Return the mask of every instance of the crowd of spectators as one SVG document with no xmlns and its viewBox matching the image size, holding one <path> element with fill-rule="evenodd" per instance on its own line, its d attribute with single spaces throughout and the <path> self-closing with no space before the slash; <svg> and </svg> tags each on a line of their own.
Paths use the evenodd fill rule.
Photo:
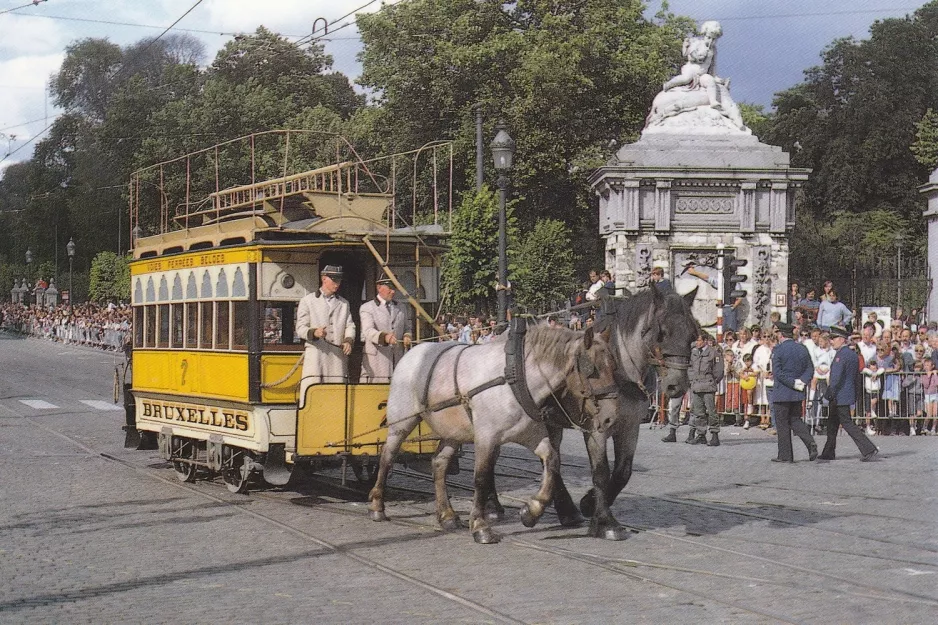
<svg viewBox="0 0 938 625">
<path fill-rule="evenodd" d="M 897 309 L 897 316 L 886 324 L 873 313 L 851 325 L 853 314 L 846 320 L 848 328 L 854 328 L 848 346 L 859 354 L 861 377 L 857 401 L 851 412 L 857 423 L 865 428 L 868 435 L 925 435 L 938 433 L 938 323 L 903 315 L 901 309 Z M 771 327 L 749 326 L 736 332 L 726 330 L 720 338 L 708 337 L 708 341 L 717 348 L 725 372 L 717 397 L 718 410 L 724 415 L 724 421 L 743 428 L 758 427 L 775 434 L 770 407 L 772 388 L 771 356 L 777 342 Z M 829 409 L 823 395 L 828 383 L 834 353 L 828 332 L 830 325 L 843 325 L 843 319 L 824 325 L 823 306 L 828 302 L 839 303 L 831 286 L 816 306 L 803 307 L 806 299 L 811 303 L 811 291 L 792 308 L 796 328 L 795 337 L 809 350 L 815 369 L 813 380 L 807 391 L 804 408 L 805 420 L 816 432 L 820 433 Z M 816 307 L 818 315 L 810 314 Z"/>
<path fill-rule="evenodd" d="M 132 317 L 130 306 L 110 304 L 102 306 L 92 303 L 87 303 L 70 306 L 65 304 L 50 308 L 10 303 L 0 303 L 0 330 L 64 343 L 90 346 L 113 351 L 122 351 L 130 338 Z"/>
</svg>

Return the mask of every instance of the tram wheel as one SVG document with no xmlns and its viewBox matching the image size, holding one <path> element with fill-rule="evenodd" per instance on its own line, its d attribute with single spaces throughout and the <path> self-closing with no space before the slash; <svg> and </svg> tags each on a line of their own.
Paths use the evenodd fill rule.
<svg viewBox="0 0 938 625">
<path fill-rule="evenodd" d="M 253 470 L 253 461 L 249 452 L 228 446 L 224 446 L 222 453 L 222 459 L 223 463 L 222 474 L 223 479 L 229 491 L 236 494 L 244 494 L 247 492 L 250 478 Z"/>
<path fill-rule="evenodd" d="M 198 450 L 196 441 L 182 437 L 173 437 L 172 442 L 172 457 L 182 460 L 188 460 L 195 461 L 197 458 Z M 192 462 L 186 462 L 173 460 L 172 464 L 178 478 L 184 482 L 194 482 L 197 470 L 197 465 Z"/>
</svg>

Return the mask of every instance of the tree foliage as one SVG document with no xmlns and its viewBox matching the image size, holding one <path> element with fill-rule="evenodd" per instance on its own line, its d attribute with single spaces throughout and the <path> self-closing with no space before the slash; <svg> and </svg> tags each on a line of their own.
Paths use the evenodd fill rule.
<svg viewBox="0 0 938 625">
<path fill-rule="evenodd" d="M 894 253 L 896 233 L 910 234 L 912 249 L 918 249 L 925 235 L 921 217 L 922 199 L 916 188 L 928 178 L 928 161 L 915 160 L 928 155 L 929 125 L 935 122 L 925 114 L 931 108 L 938 109 L 938 2 L 932 1 L 905 17 L 873 22 L 868 40 L 837 39 L 822 54 L 822 65 L 806 70 L 804 82 L 775 95 L 775 113 L 762 140 L 782 147 L 791 154 L 793 166 L 813 169 L 798 204 L 798 223 L 792 241 L 791 271 L 795 275 L 814 275 L 822 258 L 854 259 L 856 255 Z"/>
<path fill-rule="evenodd" d="M 523 310 L 535 313 L 543 313 L 565 303 L 576 286 L 575 271 L 575 254 L 570 228 L 563 222 L 553 219 L 545 219 L 537 222 L 534 227 L 524 235 L 518 246 L 515 261 L 516 267 L 511 281 L 516 304 Z"/>
<path fill-rule="evenodd" d="M 663 14 L 658 23 L 646 20 L 639 0 L 582 0 L 575 2 L 527 0 L 506 4 L 498 0 L 415 0 L 384 7 L 381 11 L 357 18 L 363 41 L 361 85 L 373 90 L 387 133 L 381 140 L 388 153 L 439 139 L 452 139 L 456 144 L 457 188 L 465 188 L 475 169 L 474 132 L 475 106 L 481 107 L 488 137 L 492 137 L 497 120 L 504 120 L 517 144 L 515 167 L 510 176 L 518 204 L 516 213 L 523 228 L 531 228 L 542 218 L 557 218 L 571 226 L 577 239 L 590 247 L 583 256 L 600 256 L 596 205 L 586 179 L 590 167 L 604 162 L 613 152 L 613 143 L 636 139 L 654 95 L 680 62 L 680 41 L 692 24 Z M 488 179 L 495 178 L 487 158 Z"/>
<path fill-rule="evenodd" d="M 493 313 L 496 294 L 498 259 L 498 227 L 499 201 L 496 193 L 485 186 L 478 192 L 466 194 L 458 208 L 454 211 L 450 247 L 444 259 L 441 278 L 444 292 L 455 309 L 489 313 Z M 505 208 L 509 250 L 515 249 L 512 244 L 517 238 L 517 226 L 511 204 Z M 512 261 L 509 256 L 509 280 L 514 282 Z"/>
<path fill-rule="evenodd" d="M 108 251 L 104 251 L 97 254 L 92 261 L 90 272 L 90 281 L 88 293 L 90 299 L 102 303 L 107 302 L 130 301 L 130 282 L 129 259 Z"/>
<path fill-rule="evenodd" d="M 930 107 L 920 121 L 916 123 L 916 140 L 910 147 L 917 161 L 927 169 L 934 170 L 938 165 L 938 113 Z"/>
</svg>

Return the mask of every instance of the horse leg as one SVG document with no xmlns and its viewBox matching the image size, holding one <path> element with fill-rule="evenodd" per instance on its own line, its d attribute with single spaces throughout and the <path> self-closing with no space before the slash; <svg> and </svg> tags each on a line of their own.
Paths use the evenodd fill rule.
<svg viewBox="0 0 938 625">
<path fill-rule="evenodd" d="M 487 493 L 484 505 L 484 514 L 487 521 L 494 522 L 504 520 L 505 510 L 498 498 L 495 483 L 495 476 L 494 468 L 500 453 L 500 446 L 496 446 L 493 453 L 493 457 L 491 465 L 491 470 L 487 476 L 487 483 L 486 487 Z"/>
<path fill-rule="evenodd" d="M 433 458 L 432 463 L 435 490 L 437 519 L 441 527 L 445 530 L 454 530 L 462 527 L 459 517 L 451 505 L 446 485 L 446 477 L 449 464 L 459 444 L 445 439 L 440 441 L 436 453 Z"/>
<path fill-rule="evenodd" d="M 536 495 L 523 506 L 520 513 L 522 522 L 525 527 L 534 527 L 552 498 L 556 478 L 559 474 L 559 455 L 551 443 L 549 437 L 544 436 L 538 444 L 533 446 L 532 451 L 541 458 L 544 467 L 541 487 Z"/>
<path fill-rule="evenodd" d="M 576 506 L 562 479 L 559 469 L 555 479 L 554 496 L 554 506 L 558 516 L 560 524 L 565 527 L 575 527 L 581 525 L 585 520 Z M 563 435 L 563 428 L 558 426 L 548 425 L 548 433 L 551 444 L 558 454 L 558 458 Z"/>
<path fill-rule="evenodd" d="M 496 446 L 490 441 L 482 441 L 476 440 L 475 447 L 474 480 L 475 492 L 469 521 L 470 531 L 475 542 L 482 544 L 490 544 L 499 542 L 501 538 L 490 526 L 485 517 L 485 503 L 488 498 L 488 489 L 494 482 L 494 470 Z"/>
<path fill-rule="evenodd" d="M 373 521 L 386 521 L 387 517 L 385 513 L 384 494 L 386 483 L 392 468 L 394 459 L 404 441 L 418 424 L 420 420 L 419 414 L 398 422 L 391 421 L 396 424 L 393 429 L 389 428 L 387 439 L 382 451 L 374 487 L 369 492 L 369 504 L 370 516 Z"/>
<path fill-rule="evenodd" d="M 612 505 L 618 495 L 628 482 L 631 476 L 633 460 L 639 436 L 641 421 L 648 408 L 648 400 L 640 396 L 624 397 L 620 392 L 619 421 L 610 433 L 613 441 L 615 463 L 612 471 L 610 483 L 607 490 L 607 505 Z M 584 516 L 592 517 L 596 509 L 595 494 L 594 489 L 590 489 L 580 501 L 580 509 Z M 589 434 L 584 432 L 584 439 L 589 446 Z"/>
<path fill-rule="evenodd" d="M 590 524 L 589 535 L 598 538 L 604 538 L 608 540 L 620 540 L 624 538 L 622 528 L 611 512 L 609 499 L 607 495 L 610 484 L 610 470 L 606 448 L 606 434 L 594 431 L 587 439 L 587 446 L 591 465 L 595 495 L 593 499 L 595 506 Z"/>
<path fill-rule="evenodd" d="M 616 498 L 629 482 L 632 474 L 634 457 L 637 447 L 641 422 L 641 418 L 630 414 L 628 420 L 622 424 L 622 428 L 613 437 L 613 444 L 615 460 L 608 492 L 608 501 L 610 506 Z"/>
</svg>

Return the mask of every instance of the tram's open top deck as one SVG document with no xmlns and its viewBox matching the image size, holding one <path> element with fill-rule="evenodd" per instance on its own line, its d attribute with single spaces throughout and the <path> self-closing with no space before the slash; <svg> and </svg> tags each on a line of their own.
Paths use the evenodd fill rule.
<svg viewBox="0 0 938 625">
<path fill-rule="evenodd" d="M 328 165 L 287 174 L 291 133 L 303 136 L 303 131 L 272 131 L 258 135 L 281 140 L 272 147 L 284 164 L 284 175 L 257 181 L 260 157 L 256 134 L 133 172 L 130 184 L 130 226 L 136 259 L 259 241 L 334 240 L 359 240 L 370 235 L 401 241 L 447 234 L 452 210 L 452 152 L 450 143 L 433 143 L 414 151 L 366 161 L 360 159 L 349 143 L 339 136 L 328 135 L 348 157 Z M 224 149 L 237 150 L 250 155 L 250 183 L 220 188 L 220 180 L 236 178 L 239 172 L 221 174 L 219 162 L 225 161 Z M 204 194 L 206 174 L 214 170 L 214 191 Z M 299 165 L 310 161 L 301 156 L 296 158 Z M 425 225 L 412 227 L 418 220 Z"/>
</svg>

